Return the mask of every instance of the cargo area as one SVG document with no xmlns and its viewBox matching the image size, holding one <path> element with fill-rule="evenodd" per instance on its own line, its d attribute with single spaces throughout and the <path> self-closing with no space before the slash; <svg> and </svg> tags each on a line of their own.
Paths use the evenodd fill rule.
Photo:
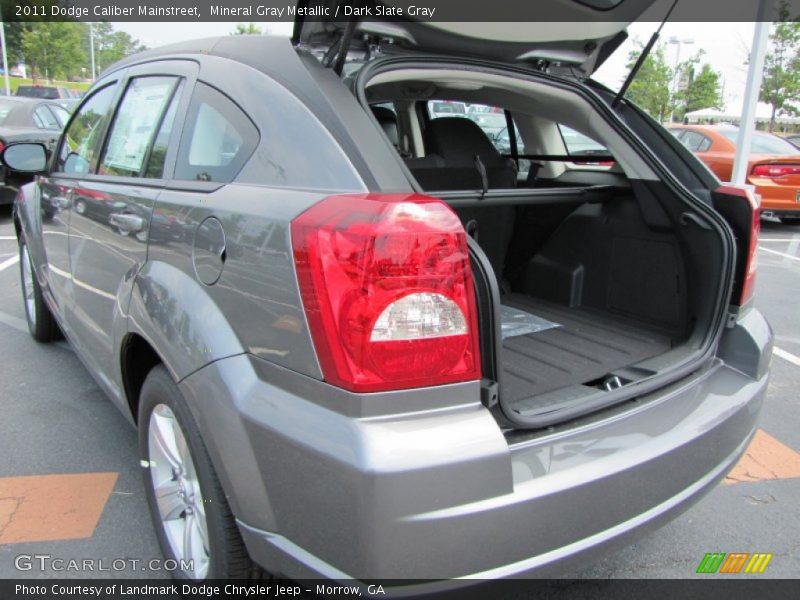
<svg viewBox="0 0 800 600">
<path fill-rule="evenodd" d="M 691 200 L 660 179 L 630 146 L 583 102 L 549 86 L 531 86 L 524 94 L 518 81 L 506 84 L 485 74 L 410 71 L 406 82 L 401 71 L 378 75 L 366 90 L 371 110 L 419 191 L 442 199 L 454 209 L 469 236 L 481 329 L 482 369 L 489 407 L 495 398 L 504 417 L 513 427 L 542 428 L 631 398 L 656 385 L 663 385 L 697 368 L 709 342 L 720 329 L 726 249 L 724 236 Z M 510 123 L 517 139 L 507 140 Z M 583 144 L 575 153 L 573 141 Z"/>
<path fill-rule="evenodd" d="M 619 389 L 659 374 L 672 361 L 685 356 L 683 351 L 698 344 L 702 318 L 708 318 L 710 306 L 703 282 L 705 268 L 692 264 L 693 257 L 706 254 L 706 267 L 711 267 L 712 256 L 709 232 L 691 225 L 670 225 L 667 211 L 644 211 L 632 188 L 608 188 L 592 202 L 542 204 L 546 199 L 541 188 L 535 194 L 537 204 L 455 209 L 474 241 L 473 260 L 478 285 L 497 288 L 491 303 L 499 305 L 499 331 L 494 366 L 485 363 L 485 370 L 497 380 L 503 405 L 518 417 L 548 423 L 559 410 L 592 402 L 603 403 Z M 648 195 L 648 202 L 657 203 L 656 197 Z M 558 188 L 548 189 L 557 198 Z"/>
</svg>

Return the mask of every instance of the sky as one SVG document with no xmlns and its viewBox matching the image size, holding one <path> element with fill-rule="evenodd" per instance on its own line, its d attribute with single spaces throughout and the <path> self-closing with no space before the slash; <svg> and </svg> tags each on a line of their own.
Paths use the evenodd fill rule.
<svg viewBox="0 0 800 600">
<path fill-rule="evenodd" d="M 686 60 L 702 49 L 706 52 L 702 60 L 722 74 L 724 85 L 724 99 L 728 109 L 737 109 L 741 106 L 747 71 L 746 62 L 752 42 L 754 23 L 684 23 L 666 23 L 661 35 L 662 44 L 673 37 L 688 43 L 666 44 L 665 55 L 669 64 L 674 67 L 678 59 Z M 114 28 L 127 32 L 149 47 L 155 47 L 169 43 L 204 37 L 230 34 L 237 24 L 228 22 L 210 23 L 114 22 Z M 658 23 L 640 22 L 629 26 L 629 38 L 595 75 L 595 79 L 613 89 L 619 89 L 627 73 L 627 55 L 637 39 L 644 44 L 658 27 Z M 292 23 L 257 23 L 263 31 L 277 35 L 291 35 Z"/>
</svg>

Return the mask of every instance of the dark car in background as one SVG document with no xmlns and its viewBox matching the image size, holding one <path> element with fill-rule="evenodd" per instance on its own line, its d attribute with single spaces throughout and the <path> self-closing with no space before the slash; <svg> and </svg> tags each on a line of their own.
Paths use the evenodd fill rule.
<svg viewBox="0 0 800 600">
<path fill-rule="evenodd" d="M 52 149 L 69 117 L 69 112 L 57 103 L 19 97 L 0 97 L 0 149 L 13 142 L 43 142 L 48 149 Z M 0 164 L 0 205 L 12 203 L 20 185 L 31 180 L 31 177 L 7 171 Z"/>
<path fill-rule="evenodd" d="M 675 137 L 625 99 L 612 110 L 614 94 L 588 78 L 624 38 L 624 25 L 649 3 L 628 0 L 604 11 L 604 22 L 561 23 L 555 40 L 551 23 L 503 23 L 475 38 L 475 23 L 390 22 L 298 21 L 293 40 L 267 36 L 229 36 L 183 43 L 138 54 L 107 69 L 76 110 L 49 162 L 41 144 L 11 144 L 0 156 L 12 168 L 38 176 L 22 189 L 14 209 L 26 316 L 32 336 L 43 343 L 64 334 L 98 383 L 139 432 L 139 456 L 145 491 L 160 546 L 188 578 L 245 578 L 271 573 L 290 578 L 393 580 L 485 579 L 564 572 L 662 525 L 712 489 L 738 461 L 755 432 L 768 378 L 773 332 L 753 302 L 759 218 L 750 192 L 721 184 Z M 478 103 L 507 111 L 530 158 L 543 164 L 533 176 L 520 180 L 514 152 L 504 157 L 462 107 Z M 600 145 L 616 160 L 605 170 L 573 162 L 559 129 L 562 124 Z M 104 222 L 76 209 L 86 189 L 127 205 Z M 48 193 L 65 199 L 53 219 L 43 221 L 40 204 Z M 588 6 L 563 2 L 568 20 L 578 21 Z M 349 49 L 363 61 L 343 79 Z M 156 242 L 155 228 L 176 233 L 168 243 Z M 553 55 L 570 64 L 557 71 L 548 68 Z"/>
<path fill-rule="evenodd" d="M 51 86 L 34 84 L 32 85 L 21 85 L 18 87 L 15 96 L 24 97 L 55 100 L 56 99 L 67 99 L 75 97 L 73 93 L 69 88 L 58 86 Z"/>
</svg>

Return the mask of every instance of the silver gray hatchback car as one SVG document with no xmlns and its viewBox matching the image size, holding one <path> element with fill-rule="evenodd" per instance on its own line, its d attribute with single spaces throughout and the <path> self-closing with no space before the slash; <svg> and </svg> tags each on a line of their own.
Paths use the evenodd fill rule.
<svg viewBox="0 0 800 600">
<path fill-rule="evenodd" d="M 720 183 L 673 136 L 639 109 L 588 78 L 624 37 L 617 23 L 590 24 L 581 22 L 575 32 L 529 23 L 486 26 L 480 40 L 452 23 L 383 23 L 365 20 L 356 24 L 300 22 L 293 39 L 228 36 L 146 51 L 107 69 L 76 109 L 52 157 L 37 144 L 11 144 L 1 155 L 7 168 L 38 175 L 19 191 L 14 211 L 28 321 L 33 338 L 44 343 L 63 333 L 104 391 L 139 430 L 141 468 L 163 554 L 185 561 L 181 576 L 193 578 L 249 577 L 264 572 L 296 578 L 420 579 L 481 578 L 551 574 L 613 549 L 673 517 L 716 485 L 741 456 L 755 430 L 767 383 L 773 333 L 752 303 L 759 218 L 750 192 Z M 502 114 L 511 135 L 501 152 L 474 115 Z M 458 103 L 475 109 L 432 114 L 432 104 Z M 570 146 L 579 137 L 592 152 Z"/>
</svg>

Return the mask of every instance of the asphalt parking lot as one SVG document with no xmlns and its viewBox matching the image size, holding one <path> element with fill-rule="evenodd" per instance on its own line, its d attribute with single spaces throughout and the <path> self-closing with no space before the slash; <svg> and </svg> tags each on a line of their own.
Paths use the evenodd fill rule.
<svg viewBox="0 0 800 600">
<path fill-rule="evenodd" d="M 6 459 L 0 462 L 0 578 L 123 576 L 136 577 L 167 577 L 167 572 L 148 569 L 148 561 L 161 557 L 146 507 L 137 456 L 135 432 L 105 397 L 65 342 L 40 346 L 28 336 L 21 299 L 16 244 L 8 207 L 0 207 L 0 455 Z M 745 459 L 726 481 L 686 513 L 651 536 L 601 562 L 566 576 L 601 578 L 691 578 L 706 552 L 761 552 L 774 554 L 765 572 L 757 577 L 798 577 L 800 570 L 800 431 L 800 327 L 797 300 L 800 296 L 800 228 L 764 221 L 760 246 L 757 303 L 776 331 L 776 355 L 773 360 L 772 377 L 759 432 Z M 43 554 L 65 559 L 136 559 L 114 572 L 59 571 L 22 561 L 31 570 L 18 570 L 20 555 Z"/>
</svg>

